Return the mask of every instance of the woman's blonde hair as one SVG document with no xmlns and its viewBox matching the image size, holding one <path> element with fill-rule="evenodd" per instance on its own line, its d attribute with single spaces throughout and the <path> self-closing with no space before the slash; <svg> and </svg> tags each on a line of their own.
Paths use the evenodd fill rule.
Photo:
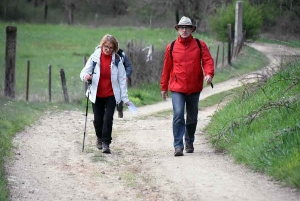
<svg viewBox="0 0 300 201">
<path fill-rule="evenodd" d="M 109 42 L 113 44 L 113 50 L 116 54 L 119 49 L 118 45 L 118 41 L 117 40 L 113 35 L 107 34 L 105 35 L 104 35 L 100 43 L 100 48 L 103 49 L 104 44 L 107 42 Z"/>
</svg>

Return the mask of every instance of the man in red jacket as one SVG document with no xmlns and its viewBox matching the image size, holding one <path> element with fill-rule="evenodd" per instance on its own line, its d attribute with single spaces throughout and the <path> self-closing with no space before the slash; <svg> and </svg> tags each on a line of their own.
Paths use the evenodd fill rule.
<svg viewBox="0 0 300 201">
<path fill-rule="evenodd" d="M 167 45 L 164 58 L 164 63 L 160 85 L 162 97 L 165 101 L 168 94 L 168 89 L 171 93 L 173 108 L 173 129 L 175 156 L 183 156 L 184 145 L 183 140 L 183 136 L 185 141 L 185 149 L 187 153 L 194 153 L 194 148 L 193 144 L 195 139 L 194 133 L 195 134 L 198 118 L 198 105 L 200 94 L 203 88 L 203 81 L 205 80 L 207 84 L 211 84 L 214 73 L 214 61 L 205 42 L 200 40 L 200 47 L 197 43 L 196 39 L 191 34 L 196 30 L 196 26 L 192 24 L 190 18 L 183 16 L 175 27 L 178 32 L 178 36 L 173 45 L 169 44 Z M 185 110 L 186 106 L 186 122 L 184 116 Z"/>
</svg>

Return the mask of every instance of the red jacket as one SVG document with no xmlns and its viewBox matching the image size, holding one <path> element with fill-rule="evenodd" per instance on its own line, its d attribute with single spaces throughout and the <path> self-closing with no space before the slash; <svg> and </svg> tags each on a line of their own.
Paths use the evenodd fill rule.
<svg viewBox="0 0 300 201">
<path fill-rule="evenodd" d="M 175 92 L 190 94 L 202 91 L 204 78 L 203 72 L 200 63 L 200 49 L 196 41 L 192 35 L 185 39 L 179 36 L 175 42 L 172 53 L 172 59 L 170 53 L 170 49 L 171 43 L 167 45 L 164 58 L 164 66 L 162 71 L 162 75 L 160 84 L 161 88 L 161 91 L 165 91 L 169 90 Z M 199 40 L 202 48 L 202 64 L 205 75 L 210 75 L 213 79 L 214 73 L 214 61 L 209 51 L 207 46 L 204 41 Z"/>
</svg>

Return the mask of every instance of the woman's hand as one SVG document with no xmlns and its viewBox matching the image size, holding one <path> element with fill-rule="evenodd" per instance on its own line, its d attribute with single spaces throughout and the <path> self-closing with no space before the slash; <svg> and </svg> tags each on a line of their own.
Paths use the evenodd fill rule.
<svg viewBox="0 0 300 201">
<path fill-rule="evenodd" d="M 85 80 L 88 82 L 90 82 L 92 79 L 92 75 L 88 74 L 85 76 Z"/>
</svg>

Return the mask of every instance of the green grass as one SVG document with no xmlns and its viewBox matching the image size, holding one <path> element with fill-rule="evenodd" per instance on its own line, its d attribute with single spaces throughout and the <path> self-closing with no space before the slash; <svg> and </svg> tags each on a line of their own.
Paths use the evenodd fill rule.
<svg viewBox="0 0 300 201">
<path fill-rule="evenodd" d="M 208 97 L 200 101 L 199 102 L 199 107 L 200 109 L 204 109 L 204 108 L 216 105 L 220 105 L 224 103 L 226 103 L 230 101 L 237 96 L 242 93 L 243 89 L 243 87 L 239 87 L 228 91 L 222 92 Z"/>
<path fill-rule="evenodd" d="M 299 80 L 300 72 L 300 62 L 291 61 L 290 63 L 286 63 L 282 70 L 275 75 L 272 79 L 269 79 L 265 85 L 261 85 L 254 90 L 254 85 L 250 86 L 251 90 L 236 98 L 219 112 L 213 116 L 211 123 L 206 127 L 209 137 L 216 148 L 227 152 L 235 158 L 237 162 L 244 163 L 255 170 L 263 172 L 278 180 L 284 181 L 285 185 L 300 187 L 300 162 L 299 158 L 300 154 L 300 121 L 299 117 L 300 111 L 300 103 L 299 98 L 300 84 Z"/>
<path fill-rule="evenodd" d="M 250 47 L 246 46 L 245 46 L 242 51 L 238 57 L 233 59 L 232 62 L 232 66 L 225 65 L 227 66 L 221 67 L 215 69 L 215 76 L 213 80 L 214 83 L 222 82 L 227 80 L 256 70 L 261 69 L 261 67 L 266 66 L 269 62 L 269 61 L 266 56 L 262 54 L 258 51 Z"/>
</svg>

